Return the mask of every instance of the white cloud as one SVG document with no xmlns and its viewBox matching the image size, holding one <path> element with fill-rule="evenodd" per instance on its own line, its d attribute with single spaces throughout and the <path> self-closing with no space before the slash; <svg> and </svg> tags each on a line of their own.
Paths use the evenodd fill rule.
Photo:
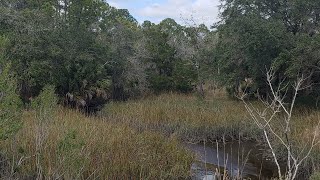
<svg viewBox="0 0 320 180">
<path fill-rule="evenodd" d="M 206 24 L 207 26 L 211 26 L 213 23 L 218 21 L 218 19 L 220 0 L 106 0 L 110 5 L 117 8 L 121 8 L 128 9 L 133 16 L 141 23 L 145 20 L 149 20 L 155 23 L 159 23 L 161 21 L 166 18 L 170 18 L 175 19 L 178 23 L 186 25 L 190 25 L 192 23 L 189 19 L 193 19 L 198 25 L 202 23 Z"/>
<path fill-rule="evenodd" d="M 178 23 L 190 25 L 191 21 L 189 20 L 192 19 L 198 24 L 203 23 L 209 26 L 218 21 L 218 17 L 219 11 L 218 5 L 220 4 L 219 0 L 167 0 L 166 2 L 159 4 L 160 3 L 151 4 L 141 9 L 138 9 L 136 13 L 140 16 L 145 17 L 157 23 L 166 18 L 171 18 L 175 19 Z"/>
<path fill-rule="evenodd" d="M 112 6 L 116 8 L 121 8 L 121 5 L 119 3 L 112 1 L 110 1 L 108 2 L 110 6 Z"/>
</svg>

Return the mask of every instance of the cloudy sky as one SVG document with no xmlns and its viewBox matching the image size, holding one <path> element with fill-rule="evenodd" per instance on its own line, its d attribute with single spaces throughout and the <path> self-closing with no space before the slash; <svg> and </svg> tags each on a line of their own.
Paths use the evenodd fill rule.
<svg viewBox="0 0 320 180">
<path fill-rule="evenodd" d="M 149 20 L 155 23 L 158 23 L 162 20 L 169 17 L 175 19 L 178 23 L 185 24 L 191 24 L 187 19 L 194 19 L 198 24 L 203 23 L 209 26 L 218 21 L 219 7 L 218 9 L 219 0 L 106 0 L 109 4 L 117 8 L 128 9 L 133 16 L 141 23 L 145 20 Z"/>
</svg>

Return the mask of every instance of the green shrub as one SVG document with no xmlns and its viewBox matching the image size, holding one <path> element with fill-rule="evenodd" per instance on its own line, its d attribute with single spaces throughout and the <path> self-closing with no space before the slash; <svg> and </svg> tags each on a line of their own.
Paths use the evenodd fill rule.
<svg viewBox="0 0 320 180">
<path fill-rule="evenodd" d="M 158 75 L 152 75 L 150 78 L 150 84 L 152 89 L 156 92 L 170 91 L 174 89 L 174 84 L 172 78 L 173 77 Z"/>
<path fill-rule="evenodd" d="M 32 99 L 31 105 L 34 110 L 36 110 L 37 114 L 36 112 L 37 119 L 42 121 L 53 118 L 53 112 L 55 107 L 56 107 L 58 99 L 54 92 L 55 92 L 55 90 L 54 86 L 50 85 L 46 85 L 48 86 L 45 86 L 38 96 L 33 100 Z"/>
<path fill-rule="evenodd" d="M 2 140 L 6 139 L 15 133 L 21 126 L 22 104 L 18 94 L 16 93 L 17 91 L 17 83 L 15 77 L 11 74 L 10 69 L 10 64 L 8 64 L 2 67 L 0 65 L 0 121 L 0 139 Z"/>
</svg>

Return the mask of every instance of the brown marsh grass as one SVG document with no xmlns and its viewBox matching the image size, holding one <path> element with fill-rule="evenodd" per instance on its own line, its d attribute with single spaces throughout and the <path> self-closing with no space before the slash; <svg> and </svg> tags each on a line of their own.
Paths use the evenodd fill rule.
<svg viewBox="0 0 320 180">
<path fill-rule="evenodd" d="M 88 117 L 76 111 L 58 107 L 54 112 L 54 119 L 47 124 L 48 135 L 41 152 L 36 152 L 36 142 L 37 124 L 33 111 L 26 111 L 23 116 L 24 124 L 16 136 L 2 143 L 1 150 L 8 159 L 7 173 L 8 177 L 24 179 L 34 179 L 36 175 L 37 162 L 35 156 L 40 153 L 42 170 L 44 179 L 183 179 L 190 178 L 190 168 L 195 156 L 181 146 L 181 141 L 199 142 L 205 140 L 229 140 L 234 139 L 263 141 L 260 131 L 251 120 L 242 102 L 229 99 L 223 96 L 212 96 L 200 101 L 196 96 L 170 93 L 157 96 L 153 96 L 138 100 L 133 100 L 126 102 L 115 102 L 109 103 L 100 115 Z M 307 110 L 300 108 L 295 113 L 292 133 L 296 144 L 302 144 L 312 137 L 312 131 L 319 120 L 320 112 Z M 312 164 L 319 164 L 320 155 L 320 147 L 317 147 L 312 155 Z M 253 103 L 259 106 L 257 102 Z"/>
<path fill-rule="evenodd" d="M 223 135 L 227 139 L 238 138 L 240 133 L 243 139 L 249 138 L 247 139 L 255 138 L 258 133 L 253 123 L 249 123 L 250 119 L 241 101 L 236 101 L 223 97 L 208 98 L 204 100 L 199 100 L 196 96 L 192 95 L 175 94 L 171 93 L 158 96 L 154 96 L 141 100 L 116 103 L 109 104 L 104 110 L 102 116 L 116 121 L 126 123 L 144 129 L 154 129 L 166 134 L 172 134 L 184 140 L 190 141 L 191 140 L 218 139 L 222 139 Z"/>
<path fill-rule="evenodd" d="M 199 142 L 209 140 L 217 140 L 221 142 L 224 138 L 227 141 L 238 139 L 245 141 L 252 140 L 262 145 L 266 145 L 263 137 L 260 131 L 251 119 L 242 102 L 230 99 L 223 95 L 215 96 L 210 96 L 203 100 L 199 100 L 196 96 L 192 95 L 174 94 L 168 94 L 159 95 L 136 101 L 131 101 L 123 103 L 113 103 L 105 108 L 103 116 L 128 124 L 139 129 L 150 129 L 177 137 L 183 141 Z M 320 119 L 320 112 L 315 110 L 311 110 L 304 107 L 297 107 L 293 117 L 293 121 L 291 131 L 292 142 L 298 153 L 303 149 L 307 150 L 312 140 L 314 132 L 318 133 L 320 132 L 315 130 Z M 310 162 L 314 168 L 320 163 L 320 146 L 317 146 L 306 162 L 305 167 L 310 167 Z M 273 123 L 277 131 L 281 133 L 283 125 L 279 122 L 283 121 L 283 117 L 280 113 Z M 278 151 L 279 156 L 283 156 L 285 162 L 285 155 L 280 143 L 273 139 L 273 143 Z M 253 106 L 263 108 L 262 104 L 256 101 L 252 101 Z M 272 159 L 271 154 L 266 153 L 267 156 Z"/>
<path fill-rule="evenodd" d="M 41 164 L 43 171 L 43 179 L 166 179 L 187 178 L 190 174 L 190 167 L 193 160 L 193 155 L 179 146 L 179 142 L 174 138 L 167 138 L 160 134 L 155 132 L 138 132 L 124 124 L 116 124 L 108 122 L 99 118 L 86 117 L 72 110 L 58 109 L 55 113 L 55 119 L 47 124 L 48 135 L 41 152 Z M 37 124 L 34 118 L 33 112 L 25 112 L 24 117 L 24 126 L 14 138 L 5 142 L 2 150 L 10 159 L 9 163 L 10 167 L 7 178 L 32 179 L 36 177 L 36 170 L 37 164 L 35 156 L 38 152 L 36 152 L 35 141 Z"/>
</svg>

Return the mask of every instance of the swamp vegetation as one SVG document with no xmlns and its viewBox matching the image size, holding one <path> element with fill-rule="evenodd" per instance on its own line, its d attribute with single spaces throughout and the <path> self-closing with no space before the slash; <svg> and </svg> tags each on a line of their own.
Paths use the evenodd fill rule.
<svg viewBox="0 0 320 180">
<path fill-rule="evenodd" d="M 244 160 L 249 154 L 251 157 L 258 156 L 263 159 L 271 159 L 268 149 L 264 144 L 263 135 L 252 122 L 242 103 L 222 97 L 203 100 L 199 100 L 196 96 L 171 93 L 126 102 L 115 102 L 108 105 L 98 116 L 86 116 L 78 111 L 57 106 L 52 111 L 54 117 L 45 123 L 45 136 L 43 136 L 43 144 L 37 148 L 37 133 L 39 133 L 39 124 L 36 111 L 30 110 L 23 113 L 23 125 L 14 137 L 2 142 L 2 156 L 6 157 L 4 174 L 12 178 L 33 179 L 37 177 L 37 170 L 41 165 L 42 173 L 42 178 L 49 179 L 54 178 L 81 179 L 188 179 L 200 174 L 195 172 L 208 171 L 215 172 L 217 167 L 214 163 L 210 165 L 210 157 L 208 157 L 208 164 L 197 171 L 191 169 L 192 165 L 198 161 L 197 155 L 207 146 L 216 151 L 216 145 L 219 144 L 220 155 L 230 153 L 232 150 L 224 150 L 224 144 L 233 143 L 240 144 L 240 148 L 236 146 L 233 150 L 234 155 L 229 154 L 229 162 L 236 161 L 231 156 L 238 156 Z M 294 128 L 295 140 L 297 144 L 310 138 L 309 130 L 316 126 L 315 122 L 319 119 L 320 113 L 315 111 L 309 111 L 302 108 L 294 115 Z M 320 158 L 319 153 L 320 149 L 318 145 L 303 166 L 302 177 L 308 177 L 312 171 L 310 167 L 316 168 Z M 250 176 L 254 179 L 260 177 L 274 177 L 276 173 L 274 164 L 264 163 L 263 171 L 267 175 Z M 258 158 L 254 161 L 246 162 L 248 167 L 253 166 L 260 170 Z M 197 145 L 201 150 L 196 153 L 185 146 Z M 264 148 L 258 155 L 253 153 L 250 148 Z M 37 161 L 37 153 L 41 153 L 40 165 Z M 249 149 L 244 151 L 243 147 L 248 146 L 246 142 L 251 142 Z M 223 156 L 219 166 L 224 168 Z M 212 154 L 211 158 L 215 158 L 216 154 Z M 278 151 L 282 152 L 280 144 Z"/>
<path fill-rule="evenodd" d="M 0 0 L 0 179 L 211 179 L 320 179 L 319 109 L 320 91 L 320 0 L 221 0 L 219 21 L 210 27 L 185 18 L 185 24 L 194 24 L 189 26 L 179 24 L 169 17 L 157 24 L 147 21 L 140 23 L 125 9 L 118 9 L 101 0 Z"/>
</svg>

